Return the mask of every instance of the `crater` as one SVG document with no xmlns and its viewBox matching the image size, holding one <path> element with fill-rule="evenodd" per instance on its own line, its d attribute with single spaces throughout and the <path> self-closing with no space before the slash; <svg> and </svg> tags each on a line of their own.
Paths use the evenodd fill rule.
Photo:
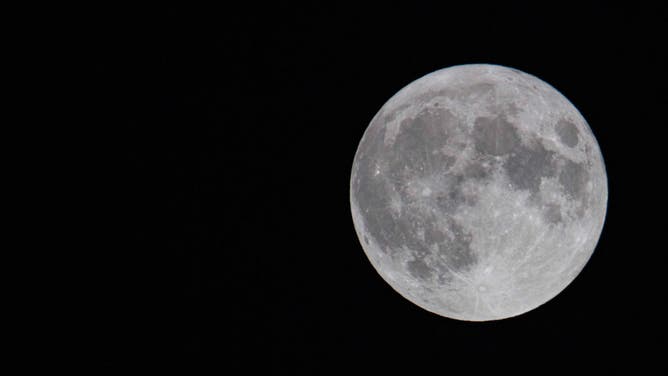
<svg viewBox="0 0 668 376">
<path fill-rule="evenodd" d="M 569 147 L 574 147 L 578 144 L 579 140 L 578 131 L 575 125 L 572 123 L 561 118 L 556 125 L 556 132 L 560 139 L 562 143 Z"/>
<path fill-rule="evenodd" d="M 519 146 L 520 140 L 513 125 L 503 117 L 499 116 L 494 118 L 484 117 L 479 117 L 475 120 L 472 135 L 474 141 L 475 149 L 480 153 L 484 155 L 501 156 L 509 153 Z"/>
</svg>

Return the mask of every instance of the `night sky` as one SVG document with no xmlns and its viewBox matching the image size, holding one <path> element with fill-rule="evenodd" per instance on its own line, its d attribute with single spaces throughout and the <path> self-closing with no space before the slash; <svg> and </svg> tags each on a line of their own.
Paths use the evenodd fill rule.
<svg viewBox="0 0 668 376">
<path fill-rule="evenodd" d="M 555 2 L 497 3 L 404 2 L 404 6 L 348 6 L 315 2 L 309 6 L 248 4 L 244 6 L 125 8 L 91 10 L 89 22 L 99 33 L 88 48 L 93 52 L 96 123 L 110 124 L 105 130 L 113 144 L 114 171 L 109 180 L 113 252 L 103 255 L 100 317 L 92 332 L 105 344 L 95 348 L 103 367 L 124 369 L 127 364 L 180 364 L 233 374 L 263 370 L 271 374 L 353 372 L 358 369 L 448 372 L 456 364 L 475 370 L 495 358 L 504 367 L 529 369 L 528 359 L 567 366 L 581 362 L 611 370 L 621 363 L 654 369 L 665 354 L 665 243 L 657 241 L 666 225 L 658 204 L 664 202 L 665 146 L 661 134 L 666 122 L 666 7 L 644 7 L 633 1 L 621 7 L 600 2 L 570 6 Z M 493 322 L 471 323 L 447 319 L 420 309 L 393 291 L 370 265 L 355 234 L 349 207 L 349 180 L 354 154 L 364 130 L 385 101 L 410 82 L 437 69 L 465 63 L 490 63 L 511 66 L 536 76 L 554 86 L 578 108 L 591 127 L 601 147 L 608 175 L 609 205 L 601 240 L 588 264 L 571 285 L 549 303 L 516 318 Z"/>
</svg>

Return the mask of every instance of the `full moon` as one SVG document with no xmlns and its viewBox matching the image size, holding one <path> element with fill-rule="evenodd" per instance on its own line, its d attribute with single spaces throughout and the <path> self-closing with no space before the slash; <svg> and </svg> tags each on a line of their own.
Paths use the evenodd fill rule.
<svg viewBox="0 0 668 376">
<path fill-rule="evenodd" d="M 449 67 L 424 76 L 409 84 L 387 101 L 371 121 L 360 142 L 353 161 L 350 185 L 350 200 L 353 223 L 364 252 L 380 276 L 401 295 L 423 309 L 448 318 L 470 321 L 498 320 L 523 314 L 549 301 L 574 280 L 592 255 L 603 227 L 607 204 L 607 177 L 601 152 L 594 135 L 582 115 L 559 91 L 536 77 L 518 70 L 496 65 L 474 64 Z"/>
</svg>

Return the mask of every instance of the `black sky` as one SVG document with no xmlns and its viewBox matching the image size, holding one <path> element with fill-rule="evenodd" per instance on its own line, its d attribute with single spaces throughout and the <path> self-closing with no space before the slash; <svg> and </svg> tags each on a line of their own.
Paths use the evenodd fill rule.
<svg viewBox="0 0 668 376">
<path fill-rule="evenodd" d="M 110 214 L 116 251 L 107 256 L 99 336 L 106 344 L 98 349 L 104 365 L 111 368 L 130 362 L 186 359 L 218 370 L 263 368 L 274 373 L 299 370 L 316 375 L 332 369 L 424 367 L 443 370 L 442 364 L 479 364 L 481 359 L 503 359 L 514 368 L 531 358 L 554 364 L 584 361 L 613 370 L 619 362 L 655 367 L 667 348 L 662 306 L 665 302 L 664 244 L 656 241 L 666 221 L 655 214 L 666 190 L 659 182 L 665 172 L 661 132 L 665 128 L 666 88 L 666 8 L 632 3 L 622 6 L 596 2 L 573 6 L 545 2 L 481 4 L 405 2 L 402 6 L 272 5 L 106 9 L 90 13 L 90 23 L 103 32 L 91 44 L 99 122 L 111 125 L 105 130 L 114 144 L 113 210 Z M 358 243 L 349 211 L 349 179 L 354 153 L 365 128 L 383 103 L 406 84 L 433 70 L 464 63 L 490 63 L 511 66 L 541 78 L 559 90 L 581 111 L 599 141 L 610 181 L 608 215 L 598 248 L 580 276 L 556 298 L 528 314 L 508 320 L 475 324 L 446 319 L 420 309 L 396 294 L 375 272 Z"/>
</svg>

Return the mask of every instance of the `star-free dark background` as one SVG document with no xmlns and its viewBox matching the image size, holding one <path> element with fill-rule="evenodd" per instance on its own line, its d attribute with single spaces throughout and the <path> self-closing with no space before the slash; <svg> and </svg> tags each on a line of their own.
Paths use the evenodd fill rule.
<svg viewBox="0 0 668 376">
<path fill-rule="evenodd" d="M 112 9 L 93 12 L 90 21 L 104 31 L 90 46 L 96 50 L 92 83 L 100 89 L 99 117 L 110 121 L 118 179 L 113 180 L 113 228 L 117 251 L 109 255 L 101 323 L 94 333 L 107 345 L 99 348 L 102 364 L 111 367 L 135 361 L 215 360 L 215 370 L 261 368 L 272 373 L 300 370 L 313 375 L 330 370 L 427 367 L 443 371 L 458 363 L 476 368 L 490 359 L 505 359 L 506 367 L 527 368 L 533 358 L 551 365 L 590 361 L 609 369 L 622 362 L 653 367 L 665 351 L 666 341 L 661 306 L 665 301 L 662 255 L 666 246 L 652 241 L 652 234 L 660 233 L 666 220 L 652 219 L 652 210 L 665 194 L 660 181 L 665 170 L 655 167 L 663 157 L 659 139 L 666 102 L 666 10 L 664 6 L 612 5 L 600 1 L 570 6 L 557 2 L 498 3 L 406 2 L 402 5 L 352 6 L 313 3 L 309 5 L 262 4 Z M 513 67 L 541 78 L 562 92 L 585 116 L 602 149 L 609 178 L 608 215 L 598 247 L 584 270 L 569 287 L 548 303 L 519 317 L 495 322 L 469 323 L 443 318 L 419 308 L 395 293 L 371 267 L 356 237 L 349 209 L 349 178 L 356 147 L 371 118 L 392 95 L 412 81 L 435 70 L 464 63 L 492 63 Z"/>
</svg>

